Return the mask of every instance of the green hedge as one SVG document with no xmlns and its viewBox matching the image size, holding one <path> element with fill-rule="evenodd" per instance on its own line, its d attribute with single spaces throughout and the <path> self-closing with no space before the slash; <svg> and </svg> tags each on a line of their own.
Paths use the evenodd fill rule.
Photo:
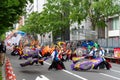
<svg viewBox="0 0 120 80">
<path fill-rule="evenodd" d="M 0 80 L 2 80 L 2 66 L 0 64 Z"/>
</svg>

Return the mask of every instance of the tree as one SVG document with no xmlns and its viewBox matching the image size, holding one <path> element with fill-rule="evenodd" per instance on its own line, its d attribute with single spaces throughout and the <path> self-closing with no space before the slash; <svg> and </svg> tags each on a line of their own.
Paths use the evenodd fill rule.
<svg viewBox="0 0 120 80">
<path fill-rule="evenodd" d="M 64 36 L 69 30 L 70 24 L 77 22 L 79 23 L 77 24 L 81 24 L 81 21 L 88 19 L 90 20 L 92 24 L 91 26 L 93 29 L 94 30 L 97 28 L 105 27 L 106 26 L 105 22 L 108 17 L 115 14 L 118 14 L 120 10 L 120 8 L 118 4 L 113 4 L 113 1 L 115 0 L 47 0 L 47 2 L 44 6 L 44 10 L 40 13 L 35 12 L 30 15 L 26 22 L 26 25 L 25 25 L 27 28 L 24 29 L 28 30 L 26 29 L 28 28 L 29 32 L 33 32 L 42 34 L 48 32 L 52 31 L 53 32 L 53 36 L 60 36 L 64 41 L 66 36 Z M 68 31 L 65 30 L 67 29 Z"/>
<path fill-rule="evenodd" d="M 59 36 L 63 39 L 61 40 L 66 40 L 66 36 L 64 36 L 67 32 L 69 33 L 67 34 L 69 34 L 70 21 L 69 17 L 70 11 L 70 0 L 47 0 L 47 4 L 46 2 L 45 7 L 43 13 L 46 14 L 44 18 L 46 21 L 47 22 L 46 27 L 53 31 L 53 35 L 55 36 Z M 67 31 L 66 33 L 66 28 L 67 30 Z M 68 35 L 66 35 L 68 36 L 70 36 Z"/>
<path fill-rule="evenodd" d="M 117 1 L 116 2 L 120 0 L 79 0 L 75 1 L 77 0 L 71 0 L 71 5 L 72 7 L 70 17 L 72 22 L 75 23 L 73 22 L 78 22 L 80 25 L 81 21 L 82 21 L 86 19 L 89 19 L 90 20 L 92 25 L 91 26 L 93 29 L 94 31 L 97 27 L 98 28 L 106 27 L 106 23 L 105 23 L 109 16 L 114 16 L 112 15 L 119 14 L 120 12 L 120 5 L 115 3 L 115 1 Z"/>
<path fill-rule="evenodd" d="M 41 34 L 52 31 L 54 36 L 59 36 L 63 39 L 62 40 L 68 39 L 66 38 L 69 37 L 69 35 L 66 36 L 68 37 L 63 36 L 68 32 L 69 32 L 70 21 L 69 17 L 70 11 L 70 1 L 68 0 L 47 0 L 47 4 L 46 2 L 44 9 L 41 13 L 35 12 L 34 12 L 31 14 L 29 16 L 26 21 L 26 22 L 25 26 L 28 27 L 29 27 L 29 32 L 33 32 Z M 67 28 L 67 32 L 66 30 Z M 24 28 L 25 30 L 25 27 Z"/>
<path fill-rule="evenodd" d="M 20 30 L 22 30 L 26 32 L 32 33 L 43 34 L 44 32 L 48 32 L 44 30 L 46 29 L 43 27 L 43 23 L 44 23 L 42 19 L 43 18 L 42 14 L 37 12 L 34 12 L 30 14 L 28 18 L 27 18 L 25 22 L 25 26 L 21 27 Z"/>
<path fill-rule="evenodd" d="M 0 0 L 0 30 L 4 28 L 11 27 L 13 26 L 13 22 L 14 24 L 24 12 L 24 9 L 27 3 L 27 1 L 31 1 L 32 3 L 32 0 Z M 3 29 L 1 33 L 4 33 L 5 32 Z"/>
</svg>

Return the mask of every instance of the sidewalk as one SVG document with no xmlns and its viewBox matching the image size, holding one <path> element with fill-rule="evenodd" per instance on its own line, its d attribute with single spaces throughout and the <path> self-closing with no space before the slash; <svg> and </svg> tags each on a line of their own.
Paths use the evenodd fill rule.
<svg viewBox="0 0 120 80">
<path fill-rule="evenodd" d="M 2 80 L 5 80 L 5 53 L 3 53 L 1 54 L 0 52 L 0 68 Z M 0 80 L 1 80 L 1 79 L 0 78 Z"/>
<path fill-rule="evenodd" d="M 12 52 L 10 50 L 6 50 L 6 54 L 5 52 L 3 58 L 4 56 L 3 60 L 5 61 L 1 62 L 4 64 L 0 66 L 0 68 L 2 75 L 2 80 L 6 80 L 6 74 L 5 65 L 7 58 L 7 54 L 10 54 Z M 1 80 L 1 79 L 0 78 L 0 80 Z"/>
<path fill-rule="evenodd" d="M 6 80 L 5 77 L 5 64 L 1 65 L 0 63 L 0 80 Z"/>
<path fill-rule="evenodd" d="M 5 64 L 3 64 L 2 67 L 2 80 L 6 80 L 5 77 Z"/>
<path fill-rule="evenodd" d="M 2 66 L 0 64 L 0 80 L 2 80 Z"/>
<path fill-rule="evenodd" d="M 16 77 L 13 71 L 13 69 L 11 65 L 10 61 L 7 55 L 5 55 L 4 62 L 4 64 L 2 66 L 2 80 L 16 80 Z"/>
</svg>

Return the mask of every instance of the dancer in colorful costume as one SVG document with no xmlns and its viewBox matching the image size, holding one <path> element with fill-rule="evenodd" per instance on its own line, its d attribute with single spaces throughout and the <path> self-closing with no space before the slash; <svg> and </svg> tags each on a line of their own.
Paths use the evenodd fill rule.
<svg viewBox="0 0 120 80">
<path fill-rule="evenodd" d="M 97 58 L 85 61 L 80 62 L 77 60 L 76 59 L 76 63 L 75 61 L 71 66 L 71 69 L 74 70 L 85 70 L 96 69 L 96 65 L 97 66 L 103 62 L 103 59 L 99 57 L 100 58 Z M 106 67 L 108 71 L 111 67 L 110 65 L 107 61 L 107 66 L 109 67 Z"/>
<path fill-rule="evenodd" d="M 53 69 L 57 70 L 66 69 L 63 63 L 60 59 L 59 56 L 59 52 L 58 51 L 59 49 L 56 45 L 55 48 L 52 54 L 51 53 L 52 59 L 52 63 L 49 67 L 48 70 L 55 68 Z"/>
<path fill-rule="evenodd" d="M 25 54 L 21 57 L 27 60 L 28 58 L 32 58 L 32 59 L 20 64 L 21 67 L 24 67 L 28 65 L 33 65 L 34 63 L 38 64 L 39 62 L 42 66 L 43 64 L 43 62 L 41 54 L 39 53 L 39 49 L 36 48 L 34 51 L 34 53 L 30 53 L 31 51 L 28 52 L 28 54 Z"/>
<path fill-rule="evenodd" d="M 20 62 L 20 66 L 23 67 L 29 65 L 33 65 L 34 63 L 38 64 L 39 62 L 42 66 L 43 64 L 43 60 L 42 62 L 41 57 L 42 57 L 40 53 L 40 48 L 39 48 L 35 46 L 30 48 L 30 47 L 26 45 L 25 47 L 24 45 L 23 51 L 23 55 L 20 56 L 21 59 L 24 59 L 28 61 L 21 63 Z M 30 60 L 28 60 L 28 59 L 29 59 Z"/>
</svg>

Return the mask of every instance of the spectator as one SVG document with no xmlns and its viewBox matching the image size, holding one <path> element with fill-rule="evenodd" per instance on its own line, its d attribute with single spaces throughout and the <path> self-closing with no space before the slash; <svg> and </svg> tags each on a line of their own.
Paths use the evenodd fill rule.
<svg viewBox="0 0 120 80">
<path fill-rule="evenodd" d="M 4 63 L 5 55 L 4 53 L 6 52 L 6 48 L 3 41 L 1 42 L 0 43 L 0 64 L 3 64 Z"/>
<path fill-rule="evenodd" d="M 6 46 L 5 46 L 3 41 L 1 41 L 0 44 L 0 53 L 5 53 L 6 51 Z"/>
</svg>

